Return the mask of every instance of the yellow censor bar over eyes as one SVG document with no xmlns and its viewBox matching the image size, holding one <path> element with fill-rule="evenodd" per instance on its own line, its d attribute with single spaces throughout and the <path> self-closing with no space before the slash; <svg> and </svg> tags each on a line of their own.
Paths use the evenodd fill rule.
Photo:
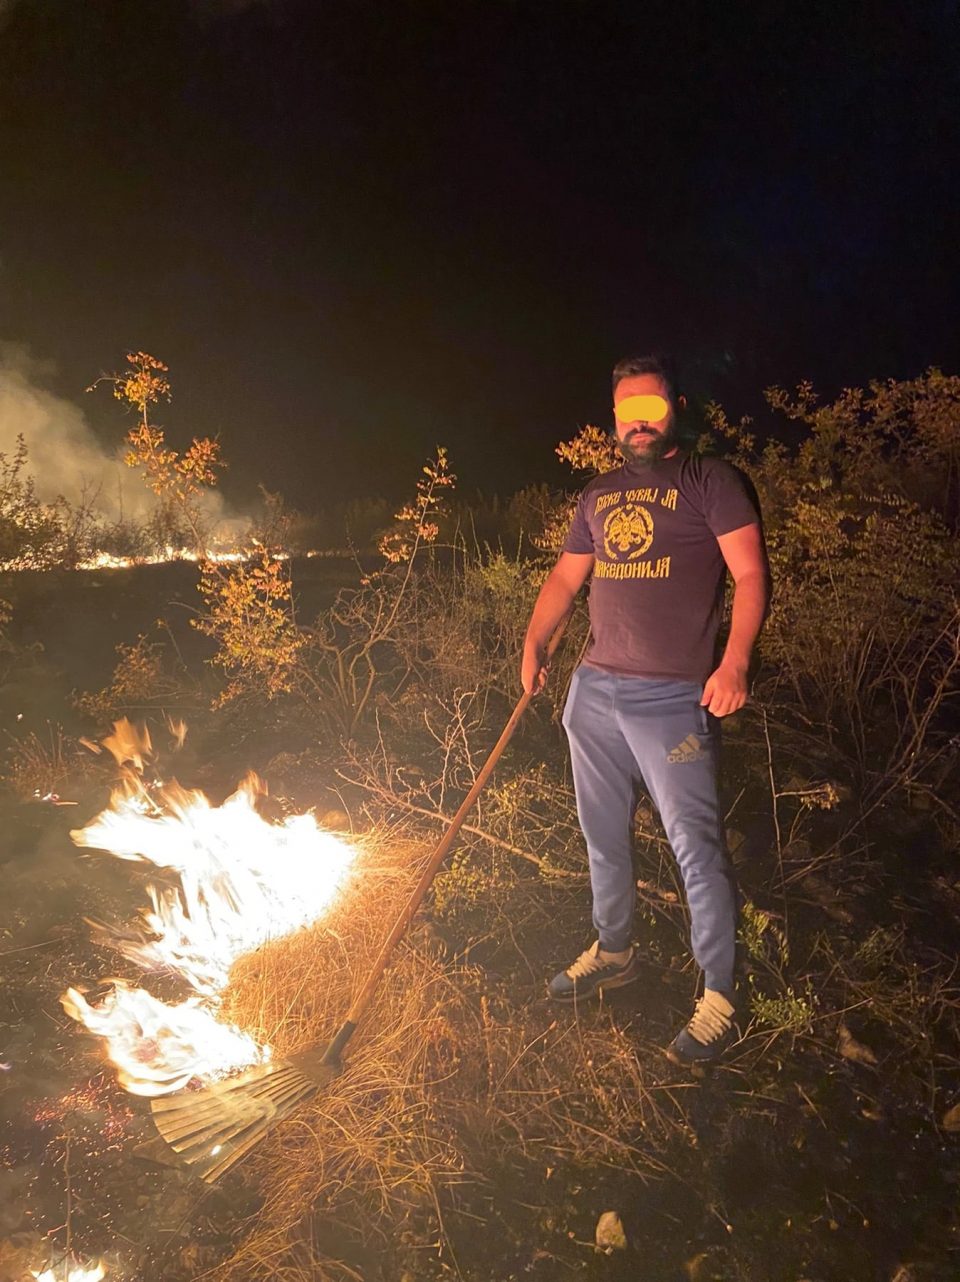
<svg viewBox="0 0 960 1282">
<path fill-rule="evenodd" d="M 622 423 L 642 421 L 647 422 L 659 422 L 667 416 L 669 409 L 668 401 L 655 393 L 650 395 L 635 395 L 626 397 L 615 405 L 615 417 Z"/>
</svg>

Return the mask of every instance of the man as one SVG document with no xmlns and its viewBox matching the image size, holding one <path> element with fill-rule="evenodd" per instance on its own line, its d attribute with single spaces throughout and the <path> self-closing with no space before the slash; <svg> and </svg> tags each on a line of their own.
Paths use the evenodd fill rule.
<svg viewBox="0 0 960 1282">
<path fill-rule="evenodd" d="M 538 595 L 526 636 L 522 667 L 524 690 L 543 688 L 547 640 L 590 576 L 591 639 L 582 664 L 574 674 L 563 720 L 570 746 L 578 813 L 588 850 L 596 942 L 548 984 L 554 1000 L 581 1000 L 636 980 L 639 973 L 631 941 L 635 894 L 631 841 L 636 787 L 642 782 L 656 805 L 683 878 L 690 912 L 692 952 L 704 975 L 704 991 L 690 1020 L 671 1045 L 670 1054 L 685 1061 L 714 1059 L 733 1037 L 736 899 L 725 848 L 717 791 L 719 720 L 747 702 L 749 661 L 769 600 L 769 575 L 758 511 L 741 473 L 722 460 L 692 456 L 678 448 L 678 416 L 685 405 L 669 361 L 649 355 L 621 361 L 613 371 L 614 430 L 623 466 L 593 479 L 583 491 L 560 557 Z M 730 635 L 718 664 L 714 653 L 727 569 L 735 582 Z"/>
</svg>

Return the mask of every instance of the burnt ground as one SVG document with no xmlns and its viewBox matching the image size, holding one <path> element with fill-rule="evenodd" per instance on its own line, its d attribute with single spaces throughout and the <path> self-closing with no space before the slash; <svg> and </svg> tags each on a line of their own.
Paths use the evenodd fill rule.
<svg viewBox="0 0 960 1282">
<path fill-rule="evenodd" d="M 688 1126 L 661 1178 L 648 1180 L 575 1162 L 535 1163 L 506 1148 L 481 1177 L 452 1191 L 443 1210 L 447 1244 L 438 1250 L 427 1233 L 406 1245 L 406 1278 L 462 1277 L 475 1282 L 578 1277 L 643 1282 L 947 1282 L 960 1278 L 960 1137 L 942 1122 L 960 1096 L 960 1063 L 954 1018 L 941 1019 L 932 1032 L 919 1011 L 934 972 L 945 978 L 945 1010 L 957 1001 L 948 959 L 956 953 L 960 893 L 951 853 L 935 845 L 921 816 L 894 833 L 900 857 L 851 867 L 834 887 L 832 907 L 814 885 L 797 891 L 790 926 L 799 938 L 828 938 L 854 949 L 878 927 L 902 934 L 890 987 L 893 1018 L 873 1001 L 848 1012 L 846 1022 L 873 1054 L 873 1064 L 845 1058 L 837 1051 L 836 979 L 822 961 L 809 961 L 805 976 L 823 998 L 812 1030 L 792 1037 L 758 1026 L 728 1062 L 703 1076 L 677 1070 Z M 118 1088 L 95 1046 L 61 1010 L 58 997 L 69 983 L 93 987 L 103 976 L 135 972 L 91 943 L 84 918 L 123 920 L 143 901 L 137 867 L 74 848 L 68 831 L 88 821 L 106 802 L 107 778 L 94 770 L 61 796 L 73 806 L 6 794 L 0 802 L 0 859 L 4 889 L 0 914 L 0 1279 L 19 1279 L 70 1244 L 79 1255 L 104 1256 L 115 1279 L 189 1279 L 216 1268 L 257 1208 L 257 1190 L 237 1175 L 211 1190 L 158 1159 L 148 1107 Z M 109 680 L 117 640 L 134 640 L 161 613 L 172 619 L 187 662 L 203 660 L 204 643 L 185 622 L 196 574 L 190 566 L 56 578 L 40 576 L 19 586 L 17 642 L 42 646 L 0 690 L 0 719 L 11 734 L 44 733 L 47 721 L 82 728 L 68 701 L 72 688 L 95 689 Z M 453 951 L 468 951 L 508 1006 L 542 1005 L 542 977 L 567 960 L 565 941 L 581 938 L 586 914 L 581 893 L 544 889 L 524 939 L 472 942 L 470 916 L 438 925 Z M 604 1007 L 544 1014 L 544 1020 L 615 1021 L 647 1055 L 666 1043 L 689 1005 L 691 977 L 683 972 L 682 919 L 670 905 L 641 913 L 638 926 L 647 961 L 643 980 Z M 266 768 L 280 741 L 269 735 L 270 750 L 195 742 L 179 767 L 182 783 L 204 786 L 218 800 L 248 766 Z M 365 1226 L 316 1223 L 316 1240 L 371 1281 L 395 1276 L 396 1256 L 371 1240 Z M 593 1248 L 596 1219 L 611 1208 L 621 1215 L 629 1247 L 606 1256 Z M 312 589 L 319 603 L 349 567 L 319 567 Z M 301 808 L 324 803 L 322 779 L 293 798 Z M 739 872 L 747 884 L 760 873 L 748 848 Z"/>
</svg>

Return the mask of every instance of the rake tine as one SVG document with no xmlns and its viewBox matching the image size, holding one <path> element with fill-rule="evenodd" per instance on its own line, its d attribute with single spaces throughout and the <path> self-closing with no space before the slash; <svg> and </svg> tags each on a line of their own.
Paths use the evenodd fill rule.
<svg viewBox="0 0 960 1282">
<path fill-rule="evenodd" d="M 214 1182 L 244 1156 L 252 1147 L 258 1143 L 269 1126 L 275 1118 L 252 1127 L 249 1132 L 224 1147 L 224 1151 L 215 1155 L 219 1160 L 212 1162 L 197 1162 L 193 1163 L 202 1179 L 210 1183 Z M 299 1097 L 292 1100 L 282 1116 L 289 1115 L 299 1101 Z"/>
<path fill-rule="evenodd" d="M 200 1130 L 211 1125 L 216 1126 L 241 1112 L 237 1102 L 230 1103 L 220 1102 L 219 1108 L 216 1101 L 209 1101 L 197 1108 L 185 1108 L 155 1116 L 155 1123 L 158 1130 L 167 1137 L 175 1138 L 179 1137 L 179 1133 L 189 1129 Z"/>
<path fill-rule="evenodd" d="M 239 1120 L 246 1120 L 270 1111 L 270 1105 L 261 1103 L 256 1099 L 240 1097 L 234 1100 L 206 1102 L 201 1108 L 195 1109 L 187 1107 L 179 1110 L 171 1110 L 155 1116 L 154 1120 L 158 1130 L 168 1139 L 178 1139 L 191 1133 L 199 1133 L 208 1129 L 215 1130 Z"/>
<path fill-rule="evenodd" d="M 217 1127 L 206 1128 L 203 1132 L 192 1132 L 175 1139 L 167 1139 L 170 1146 L 188 1163 L 201 1159 L 214 1148 L 218 1149 L 225 1144 L 230 1143 L 261 1121 L 266 1126 L 274 1119 L 268 1115 L 259 1119 L 241 1118 L 221 1124 Z"/>
<path fill-rule="evenodd" d="M 250 1127 L 259 1132 L 287 1115 L 295 1105 L 316 1092 L 317 1085 L 293 1069 L 275 1075 L 279 1079 L 268 1092 L 262 1091 L 252 1098 L 248 1091 L 234 1099 L 216 1097 L 208 1101 L 199 1116 L 191 1100 L 180 1110 L 169 1108 L 156 1121 L 157 1126 L 166 1141 L 189 1162 L 193 1160 L 191 1152 L 233 1141 Z"/>
<path fill-rule="evenodd" d="M 208 1139 L 215 1141 L 228 1136 L 265 1116 L 269 1119 L 273 1114 L 273 1107 L 249 1107 L 244 1109 L 236 1108 L 198 1119 L 185 1115 L 165 1124 L 161 1131 L 165 1139 L 178 1150 L 196 1143 L 201 1143 Z"/>
<path fill-rule="evenodd" d="M 283 1061 L 255 1067 L 232 1079 L 205 1087 L 201 1090 L 189 1093 L 179 1092 L 172 1095 L 157 1097 L 151 1101 L 151 1110 L 155 1114 L 195 1108 L 212 1099 L 221 1099 L 226 1095 L 235 1091 L 254 1092 L 265 1082 L 279 1073 L 287 1071 L 290 1066 Z"/>
<path fill-rule="evenodd" d="M 254 1070 L 256 1077 L 245 1074 L 241 1077 L 218 1083 L 198 1091 L 187 1093 L 178 1093 L 151 1101 L 151 1107 L 155 1117 L 167 1114 L 192 1112 L 198 1114 L 208 1111 L 218 1112 L 231 1105 L 234 1101 L 260 1097 L 273 1092 L 282 1081 L 292 1072 L 297 1072 L 288 1064 L 282 1062 L 266 1070 Z"/>
<path fill-rule="evenodd" d="M 178 1110 L 168 1110 L 154 1119 L 158 1129 L 169 1141 L 174 1142 L 194 1134 L 217 1134 L 226 1127 L 236 1124 L 247 1124 L 260 1116 L 272 1116 L 276 1109 L 275 1097 L 247 1093 L 210 1098 L 197 1108 L 188 1105 Z"/>
</svg>

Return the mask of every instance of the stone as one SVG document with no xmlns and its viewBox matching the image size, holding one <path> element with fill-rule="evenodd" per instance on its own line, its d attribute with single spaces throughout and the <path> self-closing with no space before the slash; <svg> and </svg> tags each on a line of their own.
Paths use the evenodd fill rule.
<svg viewBox="0 0 960 1282">
<path fill-rule="evenodd" d="M 614 1251 L 627 1249 L 628 1244 L 625 1232 L 620 1216 L 614 1211 L 606 1211 L 599 1216 L 595 1233 L 595 1238 L 597 1249 L 611 1255 Z"/>
</svg>

